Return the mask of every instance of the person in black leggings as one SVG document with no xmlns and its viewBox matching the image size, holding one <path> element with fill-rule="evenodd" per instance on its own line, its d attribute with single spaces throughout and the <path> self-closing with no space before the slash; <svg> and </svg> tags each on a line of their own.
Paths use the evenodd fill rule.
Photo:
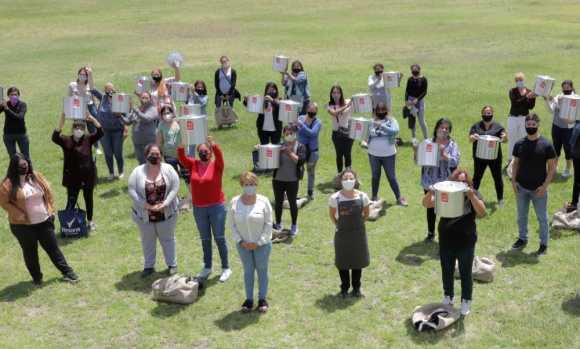
<svg viewBox="0 0 580 349">
<path fill-rule="evenodd" d="M 336 84 L 330 91 L 330 99 L 326 107 L 326 109 L 331 116 L 333 132 L 332 133 L 332 139 L 336 154 L 336 158 L 337 174 L 343 171 L 343 163 L 346 168 L 350 168 L 352 163 L 351 152 L 354 140 L 348 137 L 350 119 L 352 110 L 352 101 L 344 99 L 342 88 Z"/>
</svg>

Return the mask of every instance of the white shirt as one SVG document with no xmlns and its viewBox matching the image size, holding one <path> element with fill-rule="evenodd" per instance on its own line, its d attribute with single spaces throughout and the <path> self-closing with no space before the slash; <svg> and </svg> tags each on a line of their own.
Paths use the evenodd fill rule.
<svg viewBox="0 0 580 349">
<path fill-rule="evenodd" d="M 342 195 L 341 191 L 339 191 L 333 194 L 329 199 L 328 206 L 335 208 L 337 208 L 338 204 L 337 203 L 337 198 L 339 198 L 339 201 L 347 201 L 356 200 L 362 197 L 362 201 L 363 207 L 370 205 L 370 199 L 369 199 L 367 194 L 363 192 L 359 191 L 355 189 L 357 191 L 356 195 L 352 198 L 348 198 L 343 195 Z M 335 216 L 338 220 L 339 216 L 338 208 L 335 213 Z"/>
<path fill-rule="evenodd" d="M 268 102 L 268 106 L 264 110 L 264 121 L 262 129 L 264 131 L 276 131 L 275 124 L 274 125 L 273 109 L 272 104 Z"/>
<path fill-rule="evenodd" d="M 256 202 L 252 205 L 245 205 L 241 199 L 241 195 L 233 198 L 228 209 L 227 218 L 236 243 L 244 242 L 251 243 L 257 242 L 259 246 L 267 244 L 271 241 L 272 233 L 272 209 L 269 200 L 264 196 L 256 194 Z"/>
</svg>

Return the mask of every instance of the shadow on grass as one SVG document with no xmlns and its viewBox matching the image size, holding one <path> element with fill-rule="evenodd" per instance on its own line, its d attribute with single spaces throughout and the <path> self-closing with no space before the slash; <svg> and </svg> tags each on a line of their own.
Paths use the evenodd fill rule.
<svg viewBox="0 0 580 349">
<path fill-rule="evenodd" d="M 167 318 L 178 314 L 186 309 L 190 305 L 196 304 L 195 303 L 189 304 L 184 304 L 158 301 L 156 307 L 150 311 L 150 314 L 155 317 L 162 318 Z"/>
<path fill-rule="evenodd" d="M 352 297 L 342 298 L 334 294 L 329 294 L 331 295 L 326 295 L 316 301 L 315 304 L 316 307 L 327 312 L 331 313 L 338 310 L 343 310 L 353 305 L 361 299 L 364 298 L 364 294 L 361 298 Z"/>
<path fill-rule="evenodd" d="M 498 201 L 492 201 L 490 202 L 484 201 L 484 203 L 486 207 L 486 214 L 490 214 L 490 215 L 494 214 L 497 210 L 499 206 L 497 202 Z M 476 216 L 476 219 L 482 218 L 482 216 Z"/>
<path fill-rule="evenodd" d="M 432 344 L 436 344 L 443 339 L 451 337 L 458 337 L 464 335 L 465 331 L 465 326 L 463 321 L 464 317 L 462 317 L 454 323 L 447 327 L 439 331 L 424 332 L 420 332 L 415 329 L 411 319 L 405 320 L 404 324 L 407 330 L 408 335 L 416 344 L 425 345 Z"/>
<path fill-rule="evenodd" d="M 64 238 L 60 236 L 60 234 L 57 227 L 55 231 L 57 237 L 57 241 L 59 246 L 65 246 L 79 242 L 79 243 L 83 243 L 78 241 L 88 239 L 88 237 L 68 237 Z M 90 237 L 90 233 L 89 231 L 89 235 Z"/>
<path fill-rule="evenodd" d="M 335 191 L 333 187 L 332 186 L 332 181 L 328 182 L 324 182 L 316 184 L 316 189 L 321 192 L 324 193 L 334 193 Z"/>
<path fill-rule="evenodd" d="M 222 330 L 226 332 L 242 330 L 248 326 L 254 324 L 258 322 L 261 315 L 259 312 L 254 309 L 251 312 L 242 314 L 240 311 L 234 311 L 228 314 L 222 318 L 213 322 Z"/>
<path fill-rule="evenodd" d="M 413 266 L 419 266 L 428 260 L 434 259 L 438 259 L 438 243 L 432 242 L 434 243 L 426 244 L 423 241 L 419 241 L 412 244 L 401 249 L 395 260 L 400 263 Z"/>
<path fill-rule="evenodd" d="M 104 199 L 109 198 L 115 197 L 121 195 L 125 196 L 128 192 L 128 188 L 127 185 L 123 185 L 122 187 L 118 188 L 112 188 L 99 194 L 99 197 Z M 108 181 L 107 179 L 104 180 Z"/>
<path fill-rule="evenodd" d="M 529 253 L 525 253 L 519 250 L 509 250 L 507 251 L 502 251 L 496 255 L 496 259 L 501 262 L 502 267 L 505 268 L 513 267 L 522 264 L 536 264 L 540 261 L 537 255 L 535 250 Z"/>
<path fill-rule="evenodd" d="M 578 235 L 579 231 L 577 230 L 563 228 L 559 228 L 551 227 L 549 233 L 550 231 L 550 239 L 558 239 L 565 238 L 573 236 Z"/>
<path fill-rule="evenodd" d="M 146 278 L 142 278 L 140 274 L 142 271 L 135 271 L 130 273 L 123 276 L 119 282 L 115 283 L 116 289 L 122 291 L 132 291 L 146 293 L 151 293 L 151 284 L 156 280 L 163 277 L 167 277 L 166 273 L 158 271 Z"/>
<path fill-rule="evenodd" d="M 580 297 L 579 299 L 577 295 L 575 295 L 562 303 L 562 309 L 565 313 L 578 317 L 580 317 Z"/>
<path fill-rule="evenodd" d="M 29 281 L 22 281 L 12 285 L 0 290 L 0 302 L 5 302 L 9 303 L 18 300 L 16 299 L 24 298 L 30 296 L 32 292 L 41 289 L 47 285 L 58 282 L 66 282 L 60 278 L 54 278 L 47 281 L 43 281 L 42 285 L 37 287 L 32 285 L 32 279 Z"/>
</svg>

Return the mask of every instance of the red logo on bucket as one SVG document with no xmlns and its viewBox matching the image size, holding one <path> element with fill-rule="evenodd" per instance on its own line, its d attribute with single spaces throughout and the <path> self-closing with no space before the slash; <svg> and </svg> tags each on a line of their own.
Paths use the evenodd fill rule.
<svg viewBox="0 0 580 349">
<path fill-rule="evenodd" d="M 575 99 L 571 99 L 570 102 L 570 107 L 576 107 L 577 103 L 577 100 Z"/>
<path fill-rule="evenodd" d="M 427 153 L 431 153 L 433 149 L 433 148 L 432 144 L 427 144 L 426 147 L 426 151 Z"/>
<path fill-rule="evenodd" d="M 139 86 L 142 86 L 143 84 L 143 80 L 139 80 L 138 83 Z"/>
<path fill-rule="evenodd" d="M 271 149 L 267 149 L 266 152 L 266 156 L 267 158 L 271 158 L 273 157 L 273 153 Z"/>
<path fill-rule="evenodd" d="M 488 144 L 488 148 L 493 148 L 494 146 L 494 142 L 493 141 L 489 141 Z"/>
<path fill-rule="evenodd" d="M 79 108 L 80 106 L 80 100 L 76 98 L 74 98 L 73 101 L 73 107 L 75 108 Z"/>
<path fill-rule="evenodd" d="M 359 103 L 360 105 L 364 105 L 365 103 L 365 99 L 361 97 L 360 99 L 359 97 Z"/>
<path fill-rule="evenodd" d="M 184 108 L 184 113 L 185 115 L 189 115 L 189 108 L 185 107 Z"/>
<path fill-rule="evenodd" d="M 362 130 L 362 126 L 361 123 L 357 122 L 355 128 L 358 132 L 359 131 Z"/>
<path fill-rule="evenodd" d="M 290 112 L 292 108 L 291 105 L 287 104 L 285 107 L 286 111 Z"/>
<path fill-rule="evenodd" d="M 257 103 L 257 96 L 253 96 L 252 99 L 252 103 Z"/>
<path fill-rule="evenodd" d="M 117 100 L 118 98 L 118 102 L 123 102 L 123 95 L 118 95 Z"/>
<path fill-rule="evenodd" d="M 540 85 L 540 88 L 544 88 L 546 84 L 545 80 L 544 82 L 543 80 Z"/>
<path fill-rule="evenodd" d="M 184 86 L 180 86 L 180 93 L 185 93 L 185 87 Z"/>
<path fill-rule="evenodd" d="M 387 76 L 387 80 L 388 82 L 392 82 L 392 76 L 388 75 Z"/>
<path fill-rule="evenodd" d="M 278 57 L 276 57 L 276 63 L 280 63 L 280 58 Z"/>
<path fill-rule="evenodd" d="M 441 192 L 441 202 L 445 203 L 449 203 L 447 202 L 449 201 L 448 194 L 443 192 L 442 194 Z"/>
<path fill-rule="evenodd" d="M 187 130 L 189 131 L 193 131 L 194 129 L 194 123 L 191 121 L 187 121 L 186 126 Z"/>
</svg>

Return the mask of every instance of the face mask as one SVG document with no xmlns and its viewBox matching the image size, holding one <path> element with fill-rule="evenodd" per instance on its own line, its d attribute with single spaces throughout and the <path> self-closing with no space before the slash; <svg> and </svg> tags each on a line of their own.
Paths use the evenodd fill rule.
<svg viewBox="0 0 580 349">
<path fill-rule="evenodd" d="M 276 98 L 277 93 L 275 92 L 268 92 L 267 95 L 274 99 L 275 98 Z"/>
<path fill-rule="evenodd" d="M 564 90 L 561 92 L 565 95 L 571 95 L 572 91 L 573 90 Z"/>
<path fill-rule="evenodd" d="M 29 170 L 28 164 L 18 165 L 18 173 L 19 175 L 23 175 L 28 173 L 28 168 Z"/>
<path fill-rule="evenodd" d="M 355 185 L 355 180 L 343 180 L 342 182 L 342 186 L 346 191 L 350 191 L 354 189 Z"/>
<path fill-rule="evenodd" d="M 150 101 L 151 100 L 145 99 L 140 99 L 140 102 L 142 106 L 148 105 Z"/>
<path fill-rule="evenodd" d="M 449 131 L 437 131 L 437 136 L 440 138 L 447 138 L 449 135 Z"/>
<path fill-rule="evenodd" d="M 19 96 L 10 96 L 10 101 L 13 105 L 14 104 L 18 103 L 19 99 Z"/>
<path fill-rule="evenodd" d="M 317 112 L 307 112 L 308 117 L 313 118 L 317 115 Z"/>
<path fill-rule="evenodd" d="M 341 96 L 341 94 L 332 94 L 332 98 L 335 100 L 339 100 Z"/>
<path fill-rule="evenodd" d="M 203 95 L 205 94 L 205 90 L 203 89 L 195 89 L 195 92 L 199 95 Z"/>
<path fill-rule="evenodd" d="M 293 73 L 299 74 L 298 73 L 302 70 L 300 68 L 294 68 L 292 69 Z"/>
<path fill-rule="evenodd" d="M 73 129 L 73 136 L 78 139 L 82 137 L 85 133 L 84 130 L 75 129 L 74 131 Z"/>
<path fill-rule="evenodd" d="M 285 135 L 285 140 L 288 142 L 292 142 L 296 139 L 296 135 L 295 134 L 291 134 L 289 135 Z"/>
<path fill-rule="evenodd" d="M 256 191 L 257 187 L 255 186 L 243 186 L 243 192 L 247 195 L 253 195 Z"/>
<path fill-rule="evenodd" d="M 161 159 L 161 157 L 159 155 L 155 154 L 148 156 L 146 160 L 152 165 L 156 165 L 160 163 Z"/>
<path fill-rule="evenodd" d="M 381 120 L 385 119 L 387 115 L 387 113 L 376 113 L 377 117 Z"/>
<path fill-rule="evenodd" d="M 163 117 L 164 121 L 168 122 L 172 120 L 173 119 L 173 115 L 171 114 L 164 114 Z"/>
<path fill-rule="evenodd" d="M 211 153 L 207 151 L 201 151 L 198 153 L 200 160 L 205 162 L 210 160 L 211 156 Z"/>
<path fill-rule="evenodd" d="M 78 81 L 81 82 L 85 82 L 87 81 L 87 77 L 83 75 L 79 75 L 78 77 Z"/>
<path fill-rule="evenodd" d="M 524 87 L 525 83 L 524 81 L 516 81 L 516 87 L 520 88 Z"/>
<path fill-rule="evenodd" d="M 112 92 L 107 92 L 106 95 L 110 98 L 112 98 L 113 94 L 117 92 L 115 91 L 110 91 Z"/>
<path fill-rule="evenodd" d="M 482 114 L 482 117 L 483 121 L 488 122 L 492 120 L 493 119 L 493 115 L 486 115 Z"/>
<path fill-rule="evenodd" d="M 161 80 L 161 76 L 152 76 L 153 81 L 157 83 L 159 83 Z"/>
<path fill-rule="evenodd" d="M 531 136 L 537 133 L 538 128 L 536 127 L 526 127 L 525 130 L 526 128 L 526 133 Z"/>
<path fill-rule="evenodd" d="M 416 77 L 417 76 L 421 73 L 420 72 L 416 70 L 413 70 L 412 73 L 412 75 Z"/>
<path fill-rule="evenodd" d="M 224 69 L 229 67 L 229 63 L 225 62 L 227 63 L 224 63 L 221 65 Z"/>
<path fill-rule="evenodd" d="M 378 76 L 384 72 L 381 70 L 377 70 L 379 71 L 375 71 L 375 74 Z"/>
</svg>

